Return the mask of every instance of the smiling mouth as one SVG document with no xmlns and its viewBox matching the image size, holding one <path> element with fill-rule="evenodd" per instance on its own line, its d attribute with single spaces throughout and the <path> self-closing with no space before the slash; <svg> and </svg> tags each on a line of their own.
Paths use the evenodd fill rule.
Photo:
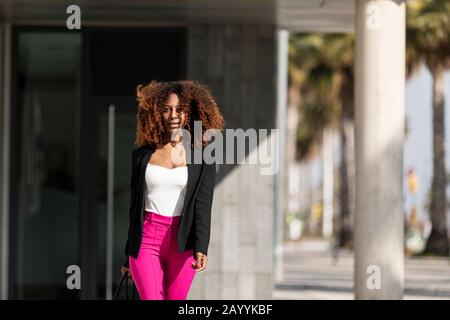
<svg viewBox="0 0 450 320">
<path fill-rule="evenodd" d="M 169 127 L 172 128 L 177 128 L 181 125 L 178 123 L 169 123 Z"/>
</svg>

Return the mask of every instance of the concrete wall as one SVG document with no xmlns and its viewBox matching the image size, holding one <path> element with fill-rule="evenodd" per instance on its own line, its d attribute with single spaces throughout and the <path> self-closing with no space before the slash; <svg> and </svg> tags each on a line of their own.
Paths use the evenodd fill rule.
<svg viewBox="0 0 450 320">
<path fill-rule="evenodd" d="M 3 141 L 4 135 L 4 114 L 3 91 L 3 87 L 4 83 L 3 78 L 3 67 L 4 49 L 3 40 L 4 28 L 2 18 L 0 18 L 0 98 L 0 117 L 0 275 L 1 275 L 5 267 L 6 261 L 3 261 L 2 257 L 3 253 L 2 238 L 3 234 L 3 209 L 4 200 L 2 195 L 4 190 L 3 181 L 3 169 L 2 171 L 4 160 L 3 161 L 4 154 L 3 149 L 4 145 Z M 0 276 L 0 291 L 4 286 L 3 279 L 4 278 Z M 0 293 L 0 299 L 4 298 Z"/>
<path fill-rule="evenodd" d="M 274 175 L 260 175 L 259 166 L 250 164 L 232 165 L 219 165 L 213 206 L 211 239 L 208 255 L 208 266 L 206 270 L 197 274 L 187 299 L 271 299 L 273 283 L 273 219 Z M 226 128 L 261 128 L 272 129 L 276 127 L 276 36 L 274 28 L 265 26 L 221 25 L 191 26 L 188 31 L 188 78 L 208 85 L 222 109 L 226 122 Z"/>
<path fill-rule="evenodd" d="M 6 299 L 7 295 L 8 264 L 9 230 L 8 231 L 9 219 L 7 213 L 9 193 L 7 187 L 9 180 L 8 171 L 9 165 L 8 161 L 9 157 L 9 132 L 10 128 L 9 123 L 9 105 L 10 97 L 9 93 L 10 87 L 9 79 L 10 71 L 10 43 L 11 25 L 7 23 L 0 16 L 0 299 Z"/>
</svg>

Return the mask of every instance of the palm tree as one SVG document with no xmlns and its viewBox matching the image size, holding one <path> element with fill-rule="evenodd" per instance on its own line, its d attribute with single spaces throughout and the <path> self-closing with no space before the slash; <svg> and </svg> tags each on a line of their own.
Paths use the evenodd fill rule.
<svg viewBox="0 0 450 320">
<path fill-rule="evenodd" d="M 298 159 L 303 159 L 314 154 L 322 140 L 323 128 L 331 126 L 339 129 L 341 141 L 341 164 L 339 172 L 340 180 L 339 196 L 340 208 L 340 216 L 338 228 L 338 245 L 343 246 L 351 246 L 352 232 L 353 193 L 353 165 L 354 161 L 353 142 L 353 64 L 354 38 L 353 34 L 322 34 L 313 33 L 292 35 L 290 42 L 290 57 L 292 68 L 290 74 L 293 82 L 299 89 L 303 98 L 299 112 L 300 116 L 298 127 L 298 137 L 297 141 Z"/>
<path fill-rule="evenodd" d="M 411 76 L 418 68 L 423 60 L 430 71 L 433 79 L 432 91 L 433 129 L 433 171 L 431 191 L 430 212 L 432 230 L 423 253 L 449 256 L 449 246 L 447 226 L 446 176 L 445 157 L 444 88 L 444 72 L 450 65 L 450 1 L 442 0 L 427 1 L 423 0 L 407 1 L 407 31 L 406 35 L 407 47 L 406 57 L 407 61 L 407 77 Z"/>
</svg>

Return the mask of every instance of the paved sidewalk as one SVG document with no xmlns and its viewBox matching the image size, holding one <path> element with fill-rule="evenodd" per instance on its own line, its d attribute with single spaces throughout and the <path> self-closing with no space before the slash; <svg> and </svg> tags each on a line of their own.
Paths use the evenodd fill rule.
<svg viewBox="0 0 450 320">
<path fill-rule="evenodd" d="M 274 299 L 296 299 L 300 300 L 307 299 L 319 300 L 328 299 L 345 300 L 354 299 L 353 286 L 353 252 L 346 250 L 339 250 L 338 260 L 334 260 L 327 241 L 309 239 L 296 243 L 292 242 L 285 245 L 284 252 L 284 279 L 275 285 Z M 442 258 L 407 258 L 405 260 L 405 300 L 426 299 L 441 299 L 450 300 L 450 259 Z"/>
</svg>

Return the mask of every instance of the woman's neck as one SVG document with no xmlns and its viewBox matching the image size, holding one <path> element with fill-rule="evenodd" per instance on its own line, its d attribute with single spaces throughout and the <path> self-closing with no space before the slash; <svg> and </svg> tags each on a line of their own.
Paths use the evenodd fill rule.
<svg viewBox="0 0 450 320">
<path fill-rule="evenodd" d="M 183 143 L 183 137 L 181 136 L 177 137 L 176 140 L 172 140 L 172 139 L 171 135 L 167 135 L 163 137 L 163 139 L 162 143 L 158 144 L 158 147 L 162 148 L 165 147 L 170 146 L 174 147 Z"/>
</svg>

